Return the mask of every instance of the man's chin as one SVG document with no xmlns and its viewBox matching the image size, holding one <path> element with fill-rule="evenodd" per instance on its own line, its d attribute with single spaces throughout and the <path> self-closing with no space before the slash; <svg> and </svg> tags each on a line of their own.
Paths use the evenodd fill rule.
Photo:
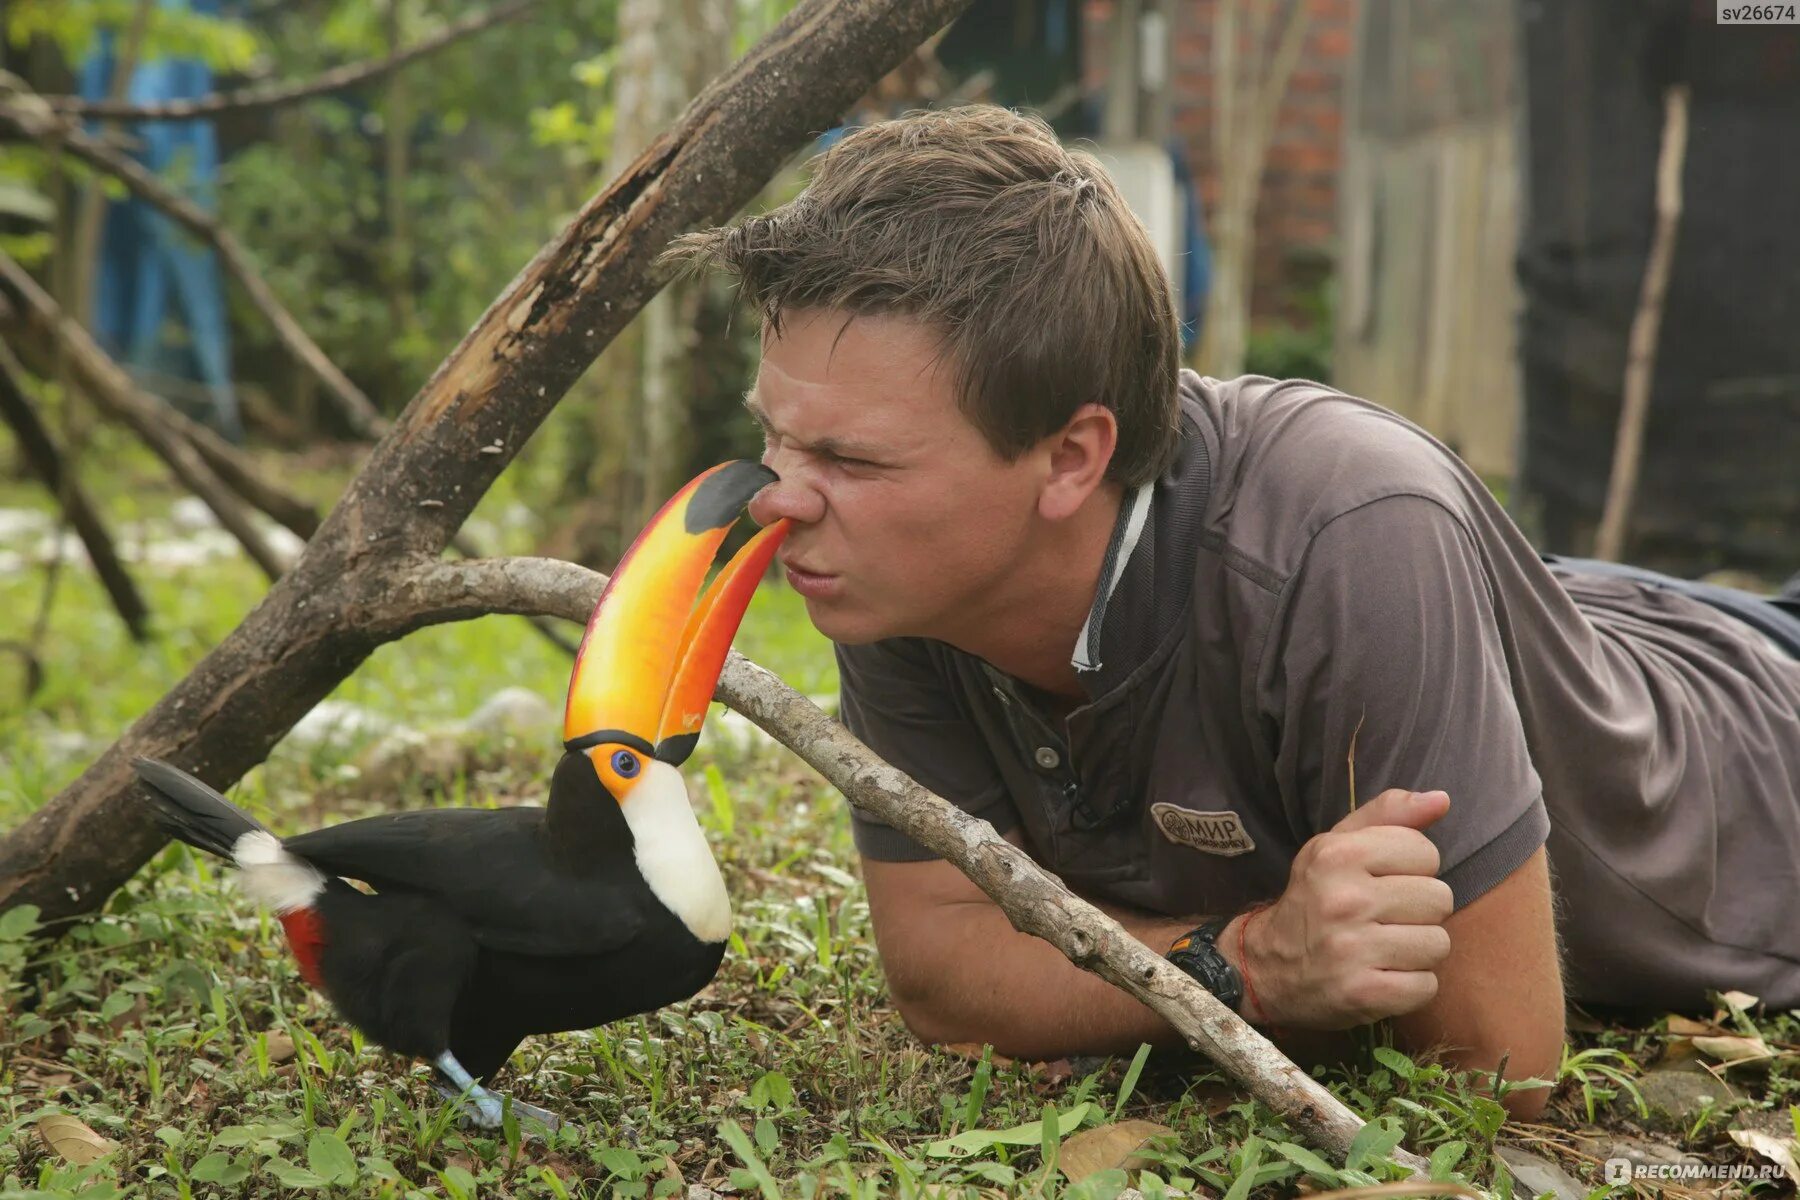
<svg viewBox="0 0 1800 1200">
<path fill-rule="evenodd" d="M 809 619 L 819 633 L 835 643 L 846 645 L 862 645 L 896 636 L 880 618 L 840 598 L 829 600 L 805 598 L 804 602 Z"/>
</svg>

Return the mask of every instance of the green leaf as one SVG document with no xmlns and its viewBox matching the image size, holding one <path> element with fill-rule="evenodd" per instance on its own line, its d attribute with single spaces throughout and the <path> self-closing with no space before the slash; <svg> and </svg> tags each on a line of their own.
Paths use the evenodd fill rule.
<svg viewBox="0 0 1800 1200">
<path fill-rule="evenodd" d="M 766 1200 L 781 1200 L 780 1190 L 768 1168 L 752 1146 L 749 1137 L 735 1121 L 725 1120 L 718 1125 L 718 1133 L 742 1162 Z"/>
<path fill-rule="evenodd" d="M 23 940 L 39 927 L 40 908 L 36 905 L 24 904 L 0 912 L 0 942 Z"/>
<path fill-rule="evenodd" d="M 451 1164 L 439 1172 L 440 1181 L 456 1196 L 468 1200 L 474 1200 L 477 1194 L 477 1186 L 475 1178 L 463 1167 Z"/>
<path fill-rule="evenodd" d="M 326 1186 L 325 1179 L 311 1171 L 277 1157 L 267 1161 L 264 1166 L 274 1178 L 284 1186 L 293 1188 L 310 1189 Z"/>
<path fill-rule="evenodd" d="M 762 1074 L 753 1084 L 746 1099 L 752 1110 L 772 1107 L 779 1111 L 790 1107 L 795 1100 L 791 1081 L 779 1070 Z"/>
<path fill-rule="evenodd" d="M 1251 1190 L 1257 1183 L 1264 1145 L 1260 1137 L 1251 1134 L 1242 1147 L 1240 1154 L 1241 1162 L 1235 1179 L 1224 1200 L 1246 1200 Z"/>
<path fill-rule="evenodd" d="M 1467 1151 L 1468 1147 L 1466 1142 L 1459 1140 L 1453 1140 L 1440 1145 L 1432 1152 L 1429 1162 L 1429 1178 L 1435 1181 L 1444 1181 L 1452 1173 Z"/>
<path fill-rule="evenodd" d="M 959 1158 L 968 1157 L 1000 1145 L 1021 1146 L 1042 1146 L 1046 1133 L 1042 1119 L 1003 1130 L 972 1130 L 928 1144 L 924 1153 L 933 1158 Z M 1093 1102 L 1085 1102 L 1056 1117 L 1056 1137 L 1060 1140 L 1076 1130 L 1092 1115 L 1099 1115 L 1101 1111 Z"/>
<path fill-rule="evenodd" d="M 1151 1050 L 1150 1043 L 1142 1043 L 1138 1049 L 1121 1083 L 1112 1113 L 1113 1121 L 1119 1120 L 1130 1097 L 1134 1091 Z"/>
<path fill-rule="evenodd" d="M 1320 1182 L 1330 1186 L 1339 1186 L 1339 1172 L 1321 1157 L 1310 1150 L 1295 1143 L 1282 1141 L 1269 1143 L 1278 1153 Z"/>
<path fill-rule="evenodd" d="M 1354 1137 L 1346 1157 L 1346 1169 L 1362 1170 L 1379 1160 L 1387 1157 L 1403 1136 L 1403 1130 L 1398 1123 L 1390 1118 L 1379 1118 L 1364 1125 Z"/>
<path fill-rule="evenodd" d="M 308 1164 L 312 1170 L 329 1183 L 347 1185 L 354 1183 L 357 1176 L 357 1166 L 354 1156 L 343 1139 L 333 1132 L 321 1129 L 315 1132 L 309 1141 L 307 1150 Z"/>
<path fill-rule="evenodd" d="M 99 1018 L 103 1021 L 110 1021 L 128 1011 L 136 1001 L 134 996 L 122 990 L 114 990 L 109 994 L 99 1010 Z"/>
<path fill-rule="evenodd" d="M 1416 1066 L 1406 1055 L 1389 1047 L 1375 1047 L 1372 1052 L 1374 1057 L 1396 1075 L 1405 1080 L 1411 1081 L 1416 1072 Z"/>
<path fill-rule="evenodd" d="M 645 1171 L 645 1164 L 636 1153 L 621 1147 L 608 1147 L 597 1155 L 597 1161 L 611 1173 L 625 1180 L 634 1180 L 641 1177 Z"/>
<path fill-rule="evenodd" d="M 188 1173 L 191 1179 L 200 1182 L 219 1182 L 224 1173 L 230 1168 L 231 1156 L 222 1152 L 213 1152 L 203 1157 L 192 1165 Z"/>
</svg>

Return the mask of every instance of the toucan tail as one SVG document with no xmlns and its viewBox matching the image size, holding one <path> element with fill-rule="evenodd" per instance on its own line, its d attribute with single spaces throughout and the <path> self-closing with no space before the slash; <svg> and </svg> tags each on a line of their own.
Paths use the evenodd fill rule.
<svg viewBox="0 0 1800 1200">
<path fill-rule="evenodd" d="M 326 885 L 326 876 L 310 863 L 287 851 L 280 840 L 259 822 L 202 781 L 165 762 L 141 757 L 133 759 L 133 768 L 149 789 L 159 823 L 171 836 L 230 861 L 241 870 L 241 886 L 254 899 L 284 913 L 308 906 Z"/>
<path fill-rule="evenodd" d="M 148 785 L 159 823 L 168 835 L 235 863 L 235 845 L 243 835 L 266 828 L 215 790 L 190 774 L 163 761 L 139 757 L 133 759 L 132 765 L 141 781 Z"/>
</svg>

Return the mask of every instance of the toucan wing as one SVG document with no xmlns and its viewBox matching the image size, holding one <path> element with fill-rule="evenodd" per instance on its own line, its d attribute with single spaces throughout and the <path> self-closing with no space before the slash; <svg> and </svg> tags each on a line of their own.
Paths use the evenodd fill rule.
<svg viewBox="0 0 1800 1200">
<path fill-rule="evenodd" d="M 600 955 L 629 943 L 645 928 L 647 892 L 628 843 L 622 839 L 610 852 L 603 850 L 577 874 L 553 865 L 547 853 L 543 808 L 516 807 L 500 809 L 435 809 L 385 814 L 348 822 L 283 840 L 286 849 L 330 874 L 362 881 L 382 892 L 403 891 L 436 899 L 466 920 L 479 944 L 490 949 L 537 956 Z"/>
</svg>

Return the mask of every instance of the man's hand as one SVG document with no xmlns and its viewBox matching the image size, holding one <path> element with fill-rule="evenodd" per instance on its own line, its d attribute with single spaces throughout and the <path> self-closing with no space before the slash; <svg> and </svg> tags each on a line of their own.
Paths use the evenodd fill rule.
<svg viewBox="0 0 1800 1200">
<path fill-rule="evenodd" d="M 1454 911 L 1452 890 L 1438 878 L 1439 856 L 1436 847 L 1421 831 L 1443 816 L 1451 803 L 1446 793 L 1391 789 L 1347 815 L 1330 830 L 1309 840 L 1295 858 L 1286 890 L 1272 908 L 1243 917 L 1248 973 L 1262 1010 L 1273 1024 L 1323 1030 L 1343 1029 L 1420 1009 L 1438 993 L 1436 970 L 1451 953 L 1451 938 L 1444 924 Z M 1239 932 L 1234 926 L 1226 935 L 1234 941 Z"/>
</svg>

